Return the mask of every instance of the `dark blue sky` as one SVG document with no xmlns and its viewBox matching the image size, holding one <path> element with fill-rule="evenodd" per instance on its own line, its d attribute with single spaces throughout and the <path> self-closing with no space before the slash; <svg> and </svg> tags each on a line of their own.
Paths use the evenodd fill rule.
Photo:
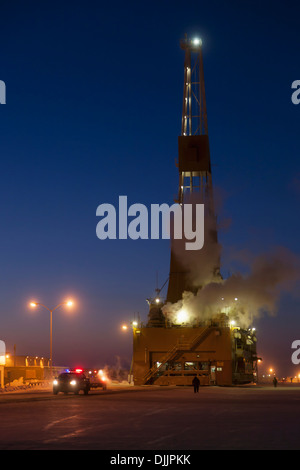
<svg viewBox="0 0 300 470">
<path fill-rule="evenodd" d="M 178 44 L 185 33 L 202 36 L 210 144 L 214 185 L 222 195 L 222 204 L 218 209 L 219 219 L 232 222 L 219 236 L 224 249 L 222 270 L 225 275 L 235 269 L 230 253 L 242 250 L 260 253 L 280 244 L 299 256 L 299 209 L 300 188 L 299 139 L 300 107 L 291 103 L 291 83 L 299 77 L 299 3 L 295 1 L 227 1 L 155 1 L 149 2 L 51 1 L 1 2 L 0 59 L 0 79 L 6 82 L 8 104 L 0 106 L 0 204 L 1 223 L 0 236 L 1 336 L 10 351 L 15 343 L 18 354 L 49 355 L 49 319 L 47 310 L 30 311 L 26 305 L 33 298 L 51 307 L 70 296 L 78 303 L 71 314 L 60 308 L 54 315 L 54 364 L 112 365 L 117 355 L 127 364 L 131 358 L 131 338 L 119 332 L 122 322 L 131 320 L 136 311 L 146 320 L 147 306 L 145 299 L 154 293 L 157 275 L 160 286 L 167 280 L 169 269 L 169 241 L 100 241 L 96 236 L 96 207 L 105 202 L 116 204 L 120 195 L 127 195 L 129 204 L 172 203 L 177 192 L 178 178 L 175 162 L 181 121 L 184 55 Z M 300 338 L 299 298 L 287 297 L 275 317 L 262 319 L 259 326 L 259 349 L 266 362 L 284 373 L 298 372 L 290 361 L 292 340 Z"/>
</svg>

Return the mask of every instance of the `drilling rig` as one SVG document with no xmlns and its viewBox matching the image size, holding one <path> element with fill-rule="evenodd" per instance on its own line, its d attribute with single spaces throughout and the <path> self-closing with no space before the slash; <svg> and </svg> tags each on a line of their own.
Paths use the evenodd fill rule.
<svg viewBox="0 0 300 470">
<path fill-rule="evenodd" d="M 220 271 L 220 246 L 218 242 L 217 221 L 215 213 L 207 117 L 205 87 L 201 38 L 190 39 L 186 36 L 179 44 L 185 55 L 184 63 L 183 99 L 181 125 L 181 133 L 178 139 L 178 158 L 177 165 L 179 177 L 178 197 L 175 202 L 184 208 L 185 204 L 204 204 L 204 247 L 197 251 L 189 251 L 185 249 L 185 239 L 171 239 L 170 269 L 166 299 L 161 299 L 161 289 L 157 289 L 155 297 L 148 300 L 149 306 L 148 320 L 146 326 L 140 323 L 133 328 L 133 355 L 132 370 L 134 383 L 138 385 L 191 385 L 194 377 L 198 377 L 201 385 L 229 385 L 255 382 L 257 374 L 256 334 L 254 329 L 243 329 L 230 320 L 229 307 L 225 305 L 205 318 L 200 315 L 191 317 L 182 307 L 187 296 L 193 301 L 201 289 L 213 283 L 223 283 Z"/>
</svg>

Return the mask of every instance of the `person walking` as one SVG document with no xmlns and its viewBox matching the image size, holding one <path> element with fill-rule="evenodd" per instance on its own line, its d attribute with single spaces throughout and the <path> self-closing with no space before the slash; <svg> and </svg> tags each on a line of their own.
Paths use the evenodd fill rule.
<svg viewBox="0 0 300 470">
<path fill-rule="evenodd" d="M 277 386 L 277 382 L 278 384 L 277 378 L 274 376 L 273 380 L 273 384 L 276 389 Z"/>
<path fill-rule="evenodd" d="M 200 381 L 198 377 L 196 376 L 195 376 L 192 382 L 194 389 L 194 393 L 198 393 L 199 391 Z"/>
</svg>

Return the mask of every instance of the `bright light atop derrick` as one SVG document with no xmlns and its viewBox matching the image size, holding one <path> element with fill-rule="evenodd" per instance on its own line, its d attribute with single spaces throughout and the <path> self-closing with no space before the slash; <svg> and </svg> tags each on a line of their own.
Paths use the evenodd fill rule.
<svg viewBox="0 0 300 470">
<path fill-rule="evenodd" d="M 197 46 L 201 46 L 202 44 L 202 40 L 199 38 L 194 38 L 192 41 L 193 45 Z"/>
</svg>

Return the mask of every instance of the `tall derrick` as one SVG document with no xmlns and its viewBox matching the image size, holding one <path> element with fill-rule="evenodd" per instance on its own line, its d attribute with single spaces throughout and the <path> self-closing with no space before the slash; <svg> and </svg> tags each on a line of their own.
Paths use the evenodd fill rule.
<svg viewBox="0 0 300 470">
<path fill-rule="evenodd" d="M 183 228 L 185 220 L 185 209 L 189 203 L 195 208 L 196 204 L 204 204 L 204 246 L 200 249 L 187 249 L 186 243 L 192 240 L 172 238 L 171 244 L 170 275 L 164 286 L 168 283 L 166 302 L 162 302 L 160 296 L 161 289 L 156 289 L 156 298 L 148 301 L 150 305 L 147 325 L 139 324 L 133 328 L 133 376 L 135 384 L 178 385 L 191 385 L 195 375 L 199 378 L 201 385 L 228 385 L 254 382 L 257 376 L 257 361 L 255 328 L 243 328 L 231 320 L 239 307 L 224 303 L 219 290 L 223 281 L 220 274 L 220 247 L 218 243 L 217 226 L 214 204 L 206 106 L 201 40 L 190 40 L 186 37 L 181 43 L 181 47 L 185 52 L 183 101 L 181 134 L 178 138 L 178 161 L 179 183 L 177 204 L 181 206 L 183 213 Z M 180 209 L 175 204 L 175 210 Z"/>
<path fill-rule="evenodd" d="M 183 208 L 185 204 L 204 204 L 205 210 L 205 228 L 204 247 L 198 251 L 190 251 L 185 249 L 185 239 L 179 240 L 172 239 L 169 282 L 166 302 L 174 303 L 181 299 L 184 291 L 195 292 L 205 284 L 220 278 L 219 269 L 219 248 L 217 236 L 217 227 L 213 200 L 212 177 L 208 131 L 202 51 L 202 43 L 200 39 L 190 40 L 186 37 L 181 43 L 181 48 L 185 51 L 184 72 L 183 102 L 182 115 L 181 134 L 178 138 L 178 163 L 179 179 L 178 202 Z"/>
</svg>

